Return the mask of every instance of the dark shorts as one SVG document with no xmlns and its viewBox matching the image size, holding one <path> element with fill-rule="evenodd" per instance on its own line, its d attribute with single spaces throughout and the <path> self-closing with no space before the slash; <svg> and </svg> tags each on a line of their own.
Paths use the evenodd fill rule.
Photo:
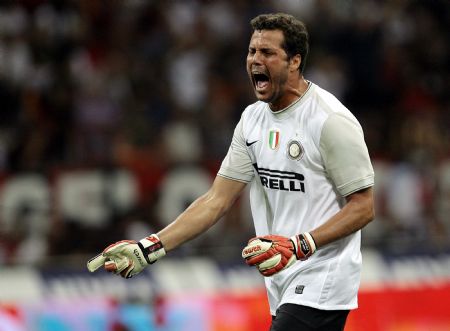
<svg viewBox="0 0 450 331">
<path fill-rule="evenodd" d="M 350 310 L 331 310 L 331 311 L 315 309 L 310 307 L 293 304 L 284 304 L 277 309 L 276 316 L 272 316 L 272 323 L 270 331 L 343 331 L 349 311 Z"/>
</svg>

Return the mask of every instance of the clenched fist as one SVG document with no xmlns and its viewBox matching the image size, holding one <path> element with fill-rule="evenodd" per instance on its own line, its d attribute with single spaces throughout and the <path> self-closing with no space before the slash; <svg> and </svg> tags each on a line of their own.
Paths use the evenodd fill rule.
<svg viewBox="0 0 450 331">
<path fill-rule="evenodd" d="M 242 256 L 248 265 L 257 267 L 260 273 L 265 276 L 270 276 L 290 267 L 298 260 L 305 260 L 315 252 L 316 246 L 313 237 L 307 232 L 288 238 L 283 236 L 275 235 L 261 236 L 250 239 L 247 246 L 242 250 Z"/>
</svg>

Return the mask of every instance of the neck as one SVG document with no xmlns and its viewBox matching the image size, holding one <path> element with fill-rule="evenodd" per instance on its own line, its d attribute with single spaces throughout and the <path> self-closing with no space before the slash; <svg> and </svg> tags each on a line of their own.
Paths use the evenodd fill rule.
<svg viewBox="0 0 450 331">
<path fill-rule="evenodd" d="M 269 103 L 269 107 L 273 112 L 277 112 L 287 107 L 302 97 L 308 88 L 309 84 L 302 75 L 298 79 L 295 84 L 290 84 L 288 81 L 282 100 L 278 100 L 278 102 L 274 103 Z"/>
</svg>

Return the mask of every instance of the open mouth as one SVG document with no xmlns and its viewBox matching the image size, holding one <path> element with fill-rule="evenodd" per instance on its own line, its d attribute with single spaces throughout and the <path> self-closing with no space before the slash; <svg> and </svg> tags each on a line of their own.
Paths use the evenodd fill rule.
<svg viewBox="0 0 450 331">
<path fill-rule="evenodd" d="M 255 72 L 252 73 L 254 82 L 255 88 L 258 92 L 263 91 L 269 86 L 270 80 L 269 76 L 264 73 L 255 71 Z"/>
</svg>

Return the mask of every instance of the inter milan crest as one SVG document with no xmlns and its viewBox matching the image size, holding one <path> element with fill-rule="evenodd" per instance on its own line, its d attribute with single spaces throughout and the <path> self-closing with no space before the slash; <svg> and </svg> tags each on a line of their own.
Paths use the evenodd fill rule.
<svg viewBox="0 0 450 331">
<path fill-rule="evenodd" d="M 269 147 L 273 150 L 277 149 L 279 147 L 280 137 L 280 131 L 277 129 L 270 129 L 269 134 Z"/>
<path fill-rule="evenodd" d="M 288 143 L 287 148 L 287 154 L 290 159 L 295 160 L 299 160 L 303 155 L 304 151 L 302 146 L 299 141 L 292 140 Z"/>
</svg>

